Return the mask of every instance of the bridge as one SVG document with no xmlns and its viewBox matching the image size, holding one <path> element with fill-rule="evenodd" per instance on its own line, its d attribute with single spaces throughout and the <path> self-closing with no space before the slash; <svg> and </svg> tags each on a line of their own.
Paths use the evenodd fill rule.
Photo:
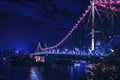
<svg viewBox="0 0 120 80">
<path fill-rule="evenodd" d="M 34 54 L 35 56 L 42 55 L 74 55 L 79 56 L 77 55 L 86 56 L 91 56 L 89 55 L 98 56 L 105 56 L 107 55 L 106 52 L 114 52 L 112 44 L 115 38 L 119 38 L 119 35 L 120 33 L 116 33 L 115 29 L 117 28 L 115 27 L 119 27 L 120 23 L 119 17 L 120 13 L 120 0 L 91 0 L 90 3 L 90 4 L 86 10 L 84 11 L 82 15 L 71 29 L 65 36 L 65 37 L 56 44 L 52 46 L 48 46 L 46 43 L 43 48 L 39 41 L 38 46 Z"/>
</svg>

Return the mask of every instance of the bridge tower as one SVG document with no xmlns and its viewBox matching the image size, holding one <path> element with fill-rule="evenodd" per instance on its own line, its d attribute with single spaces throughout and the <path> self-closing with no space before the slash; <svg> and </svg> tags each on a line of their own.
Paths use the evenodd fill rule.
<svg viewBox="0 0 120 80">
<path fill-rule="evenodd" d="M 39 42 L 36 50 L 35 53 L 38 53 L 43 49 L 40 42 Z"/>
<path fill-rule="evenodd" d="M 95 5 L 94 1 L 91 1 L 92 11 L 92 36 L 91 47 L 92 53 L 94 51 L 95 47 L 95 42 L 94 38 L 95 34 L 95 27 L 94 29 L 95 25 L 94 27 L 95 17 Z"/>
<path fill-rule="evenodd" d="M 115 37 L 111 37 L 114 35 L 114 31 L 113 27 L 115 26 L 119 26 L 117 24 L 113 24 L 117 22 L 118 24 L 118 21 L 114 19 L 114 17 L 118 18 L 117 15 L 118 14 L 117 11 L 120 11 L 119 4 L 120 6 L 120 0 L 91 0 L 90 2 L 90 6 L 88 6 L 88 7 L 82 15 L 71 29 L 59 42 L 52 46 L 48 46 L 45 44 L 42 49 L 42 47 L 39 41 L 38 46 L 38 48 L 37 46 L 36 52 L 53 50 L 59 47 L 66 42 L 66 40 L 72 39 L 69 37 L 73 36 L 74 38 L 74 34 L 76 30 L 81 29 L 83 29 L 82 33 L 85 33 L 86 42 L 85 40 L 83 43 L 83 46 L 80 47 L 84 47 L 84 42 L 85 42 L 85 46 L 86 46 L 84 50 L 86 50 L 86 54 L 88 51 L 88 55 L 90 53 L 97 53 L 97 55 L 99 51 L 100 55 L 101 55 L 109 48 L 108 43 L 111 43 L 112 39 L 111 41 L 110 39 Z M 88 38 L 89 33 L 89 31 L 91 36 L 89 37 Z M 85 28 L 83 28 L 81 27 L 84 26 L 85 26 L 85 27 Z M 86 32 L 85 30 L 84 32 L 84 30 L 86 27 Z M 84 25 L 84 23 L 88 23 L 86 24 Z M 86 49 L 89 48 L 88 50 Z M 79 39 L 81 39 L 80 37 Z M 90 15 L 87 15 L 88 14 Z"/>
</svg>

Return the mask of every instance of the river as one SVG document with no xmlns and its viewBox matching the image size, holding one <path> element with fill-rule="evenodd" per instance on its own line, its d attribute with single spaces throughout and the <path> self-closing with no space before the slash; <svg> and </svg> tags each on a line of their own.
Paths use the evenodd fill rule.
<svg viewBox="0 0 120 80">
<path fill-rule="evenodd" d="M 83 80 L 84 77 L 86 72 L 86 64 L 88 64 L 84 61 L 79 61 L 73 65 L 65 65 L 53 64 L 46 66 L 48 67 L 40 66 L 25 67 L 21 66 L 23 67 L 17 67 L 19 66 L 16 67 L 8 65 L 0 66 L 0 76 L 2 80 L 4 77 L 4 80 Z"/>
</svg>

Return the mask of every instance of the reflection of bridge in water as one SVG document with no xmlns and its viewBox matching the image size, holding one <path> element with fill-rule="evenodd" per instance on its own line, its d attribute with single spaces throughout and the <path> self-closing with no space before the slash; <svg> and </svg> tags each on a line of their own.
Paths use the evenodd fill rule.
<svg viewBox="0 0 120 80">
<path fill-rule="evenodd" d="M 82 15 L 77 22 L 73 27 L 62 40 L 59 41 L 56 45 L 49 47 L 45 44 L 45 45 L 43 48 L 40 43 L 39 43 L 35 53 L 34 55 L 38 56 L 39 55 L 68 55 L 85 56 L 104 56 L 108 55 L 105 53 L 110 52 L 114 52 L 114 50 L 112 48 L 115 46 L 111 44 L 115 43 L 114 42 L 115 36 L 120 34 L 119 32 L 115 31 L 116 30 L 117 30 L 120 24 L 119 16 L 120 8 L 120 1 L 118 0 L 91 0 L 90 2 L 90 6 L 88 6 L 88 7 Z"/>
</svg>

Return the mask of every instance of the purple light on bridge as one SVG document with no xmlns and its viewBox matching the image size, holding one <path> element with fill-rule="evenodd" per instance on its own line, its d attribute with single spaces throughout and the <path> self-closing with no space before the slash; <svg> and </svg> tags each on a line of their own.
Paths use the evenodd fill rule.
<svg viewBox="0 0 120 80">
<path fill-rule="evenodd" d="M 120 4 L 120 1 L 98 1 L 96 2 L 95 3 L 95 4 L 106 5 L 116 5 Z"/>
<path fill-rule="evenodd" d="M 65 42 L 70 35 L 75 31 L 78 26 L 82 21 L 82 19 L 83 21 L 85 17 L 90 10 L 91 8 L 91 6 L 88 6 L 88 9 L 84 12 L 82 18 L 81 16 L 80 20 L 78 20 L 76 24 L 75 23 L 75 27 L 74 25 L 73 27 L 69 33 L 59 42 L 55 45 L 54 46 L 42 49 L 42 50 L 46 50 L 53 49 L 59 46 L 64 42 Z"/>
</svg>

